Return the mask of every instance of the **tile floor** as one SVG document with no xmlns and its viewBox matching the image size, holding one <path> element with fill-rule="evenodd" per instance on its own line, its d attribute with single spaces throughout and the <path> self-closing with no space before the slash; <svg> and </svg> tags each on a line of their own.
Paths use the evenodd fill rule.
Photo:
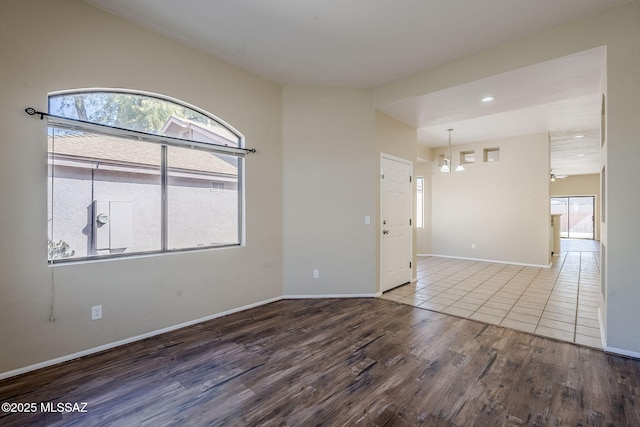
<svg viewBox="0 0 640 427">
<path fill-rule="evenodd" d="M 600 299 L 599 252 L 581 250 L 581 246 L 590 242 L 563 241 L 563 251 L 559 257 L 554 257 L 553 266 L 548 269 L 496 263 L 445 258 L 431 256 L 418 258 L 417 273 L 418 281 L 394 289 L 384 294 L 383 298 L 431 310 L 502 326 L 595 348 L 602 348 L 597 310 Z"/>
</svg>

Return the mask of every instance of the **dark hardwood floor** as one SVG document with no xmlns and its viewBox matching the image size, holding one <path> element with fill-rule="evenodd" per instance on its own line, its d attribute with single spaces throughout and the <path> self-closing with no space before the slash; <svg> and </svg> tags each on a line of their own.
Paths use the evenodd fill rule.
<svg viewBox="0 0 640 427">
<path fill-rule="evenodd" d="M 330 299 L 322 300 L 287 300 L 273 303 L 0 382 L 0 402 L 38 404 L 36 413 L 0 413 L 1 426 L 108 426 L 218 425 L 223 426 L 287 425 L 292 426 L 413 426 L 640 426 L 640 362 L 567 343 L 437 313 L 382 299 Z M 40 405 L 44 403 L 86 403 L 86 413 L 42 412 Z"/>
</svg>

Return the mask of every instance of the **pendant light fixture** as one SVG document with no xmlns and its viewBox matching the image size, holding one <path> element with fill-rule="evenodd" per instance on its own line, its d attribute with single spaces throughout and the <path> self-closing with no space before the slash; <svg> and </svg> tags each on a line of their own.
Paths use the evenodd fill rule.
<svg viewBox="0 0 640 427">
<path fill-rule="evenodd" d="M 447 156 L 443 159 L 443 164 L 440 169 L 440 172 L 447 173 L 452 172 L 453 166 L 452 156 L 452 152 L 451 147 L 452 147 L 451 136 L 452 128 L 448 129 L 449 134 L 448 145 L 448 149 Z M 458 164 L 458 165 L 455 169 L 456 172 L 466 171 L 462 164 Z"/>
</svg>

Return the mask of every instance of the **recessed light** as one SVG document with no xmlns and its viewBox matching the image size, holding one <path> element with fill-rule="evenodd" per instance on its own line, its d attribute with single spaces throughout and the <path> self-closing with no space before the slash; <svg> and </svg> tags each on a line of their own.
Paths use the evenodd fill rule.
<svg viewBox="0 0 640 427">
<path fill-rule="evenodd" d="M 492 102 L 495 98 L 492 96 L 487 96 L 481 99 L 483 100 L 480 100 L 484 103 L 487 103 Z"/>
<path fill-rule="evenodd" d="M 574 136 L 575 139 L 584 138 L 584 135 L 580 134 Z"/>
<path fill-rule="evenodd" d="M 584 157 L 584 154 L 577 154 L 577 157 Z"/>
</svg>

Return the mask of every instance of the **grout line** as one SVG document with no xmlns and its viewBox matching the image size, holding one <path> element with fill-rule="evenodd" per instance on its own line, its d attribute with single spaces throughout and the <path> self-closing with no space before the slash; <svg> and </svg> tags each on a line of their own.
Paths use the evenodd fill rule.
<svg viewBox="0 0 640 427">
<path fill-rule="evenodd" d="M 467 280 L 479 275 L 481 280 L 485 273 L 491 274 L 462 295 L 454 295 L 455 299 L 451 304 L 445 304 L 441 310 L 432 310 L 445 314 L 444 310 L 449 308 L 492 279 L 501 274 L 508 276 L 494 283 L 501 286 L 487 297 L 485 302 L 479 305 L 477 309 L 472 311 L 466 318 L 470 320 L 472 315 L 476 314 L 481 307 L 485 307 L 489 300 L 497 295 L 499 296 L 501 291 L 522 273 L 534 267 L 520 266 L 505 264 L 489 263 L 481 261 L 460 260 L 460 262 L 448 262 L 453 260 L 434 263 L 435 272 L 430 266 L 429 257 L 425 261 L 423 271 L 431 271 L 431 273 L 420 278 L 425 279 L 429 277 L 434 281 L 420 289 L 434 285 L 445 288 L 438 292 L 425 301 L 425 303 L 462 284 Z M 583 277 L 583 269 L 595 274 L 599 273 L 599 266 L 597 262 L 593 265 L 587 263 L 587 259 L 582 257 L 582 251 L 571 251 L 565 253 L 551 269 L 545 270 L 538 268 L 526 287 L 520 291 L 518 297 L 507 312 L 498 325 L 512 312 L 514 307 L 529 290 L 538 291 L 536 281 L 544 276 L 545 281 L 554 277 L 553 284 L 534 329 L 534 334 L 540 324 L 542 316 L 551 300 L 555 289 L 561 276 L 565 276 L 572 271 L 565 270 L 574 270 L 573 257 L 568 256 L 572 252 L 578 252 L 576 304 L 573 331 L 573 341 L 562 341 L 575 343 L 577 332 L 577 323 L 581 284 Z M 453 278 L 452 284 L 444 285 L 440 282 Z M 415 290 L 412 295 L 415 299 Z M 410 304 L 417 307 L 421 305 Z M 499 266 L 501 267 L 493 272 Z M 571 279 L 575 278 L 574 274 Z"/>
<path fill-rule="evenodd" d="M 498 289 L 492 294 L 491 295 L 486 302 L 480 305 L 480 307 L 473 312 L 472 315 L 476 313 L 481 307 L 484 307 L 487 302 L 499 292 L 515 277 L 524 269 L 523 265 L 517 272 Z M 511 310 L 507 310 L 507 314 L 503 317 L 500 323 L 504 320 L 510 311 Z M 512 309 L 515 304 L 514 302 L 511 307 Z M 520 296 L 522 295 L 521 293 Z"/>
<path fill-rule="evenodd" d="M 512 307 L 507 314 L 507 317 L 510 312 L 511 312 L 522 296 L 535 280 L 535 278 L 540 274 L 540 270 L 534 278 L 516 301 Z M 538 326 L 542 316 L 542 313 L 544 313 L 544 308 L 546 307 L 546 303 L 545 303 L 536 323 L 534 330 L 534 334 Z M 548 297 L 547 298 L 547 303 L 551 296 L 554 287 L 557 280 L 558 275 L 556 275 L 556 277 L 554 281 L 554 286 L 552 287 Z M 563 263 L 564 265 L 564 261 L 563 259 Z"/>
<path fill-rule="evenodd" d="M 580 252 L 580 260 L 578 272 L 578 286 L 576 298 L 576 311 L 574 321 L 574 327 L 573 342 L 575 343 L 577 332 L 578 307 L 579 307 L 580 285 L 582 269 L 582 252 Z"/>
<path fill-rule="evenodd" d="M 567 252 L 564 257 L 562 261 L 562 263 L 559 269 L 548 299 L 543 308 L 543 310 L 536 326 L 536 330 L 539 325 L 541 318 L 544 313 L 555 288 L 557 284 L 558 278 L 559 278 L 561 274 L 565 264 L 569 256 L 568 257 L 569 252 Z M 575 333 L 576 325 L 575 321 L 578 319 L 574 319 L 574 338 L 573 342 L 575 342 Z M 577 314 L 577 301 L 576 303 L 576 316 Z"/>
<path fill-rule="evenodd" d="M 510 265 L 506 264 L 501 268 L 492 275 L 479 284 L 469 291 L 466 292 L 464 296 L 461 296 L 457 299 L 451 304 L 445 307 L 445 309 L 448 308 L 457 302 L 465 296 L 466 296 L 471 292 L 489 280 L 494 277 Z M 489 265 L 475 273 L 476 274 L 489 268 L 493 266 L 499 266 L 495 263 L 489 263 Z M 445 291 L 441 291 L 437 296 L 441 293 L 445 292 L 455 286 L 461 282 L 455 284 L 448 287 Z M 476 313 L 478 309 L 477 309 L 470 314 L 472 315 Z M 518 273 L 516 273 L 508 280 L 510 280 Z M 507 281 L 500 289 L 506 285 Z M 496 292 L 490 296 L 494 296 Z M 521 270 L 521 269 L 517 271 L 519 272 Z M 451 277 L 451 275 L 447 277 Z"/>
</svg>

